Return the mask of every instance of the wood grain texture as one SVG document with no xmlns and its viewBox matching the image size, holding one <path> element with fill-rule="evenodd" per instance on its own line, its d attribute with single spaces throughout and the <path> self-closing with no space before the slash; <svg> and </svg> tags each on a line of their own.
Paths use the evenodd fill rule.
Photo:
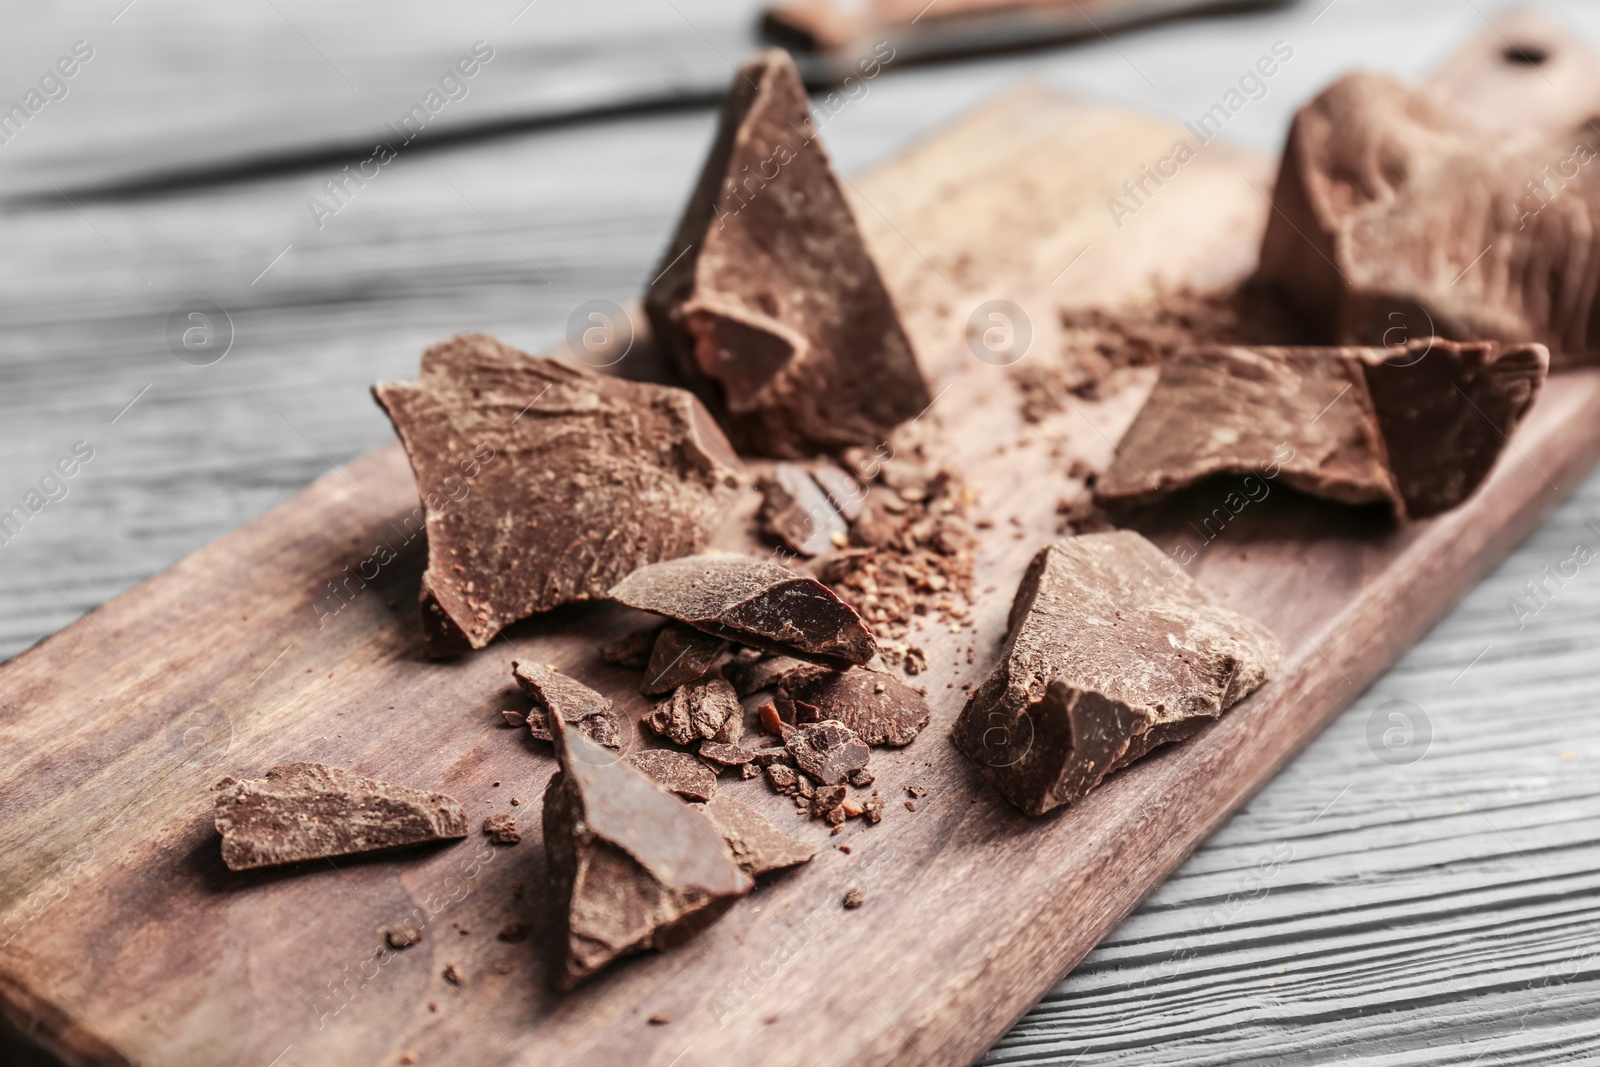
<svg viewBox="0 0 1600 1067">
<path fill-rule="evenodd" d="M 10 217 L 0 268 L 0 486 L 13 501 L 74 438 L 90 437 L 100 450 L 65 500 L 0 552 L 0 655 L 11 654 L 132 584 L 291 494 L 316 474 L 388 439 L 389 430 L 364 393 L 369 381 L 410 375 L 423 344 L 479 326 L 535 351 L 560 334 L 571 307 L 596 293 L 623 301 L 649 278 L 710 131 L 708 116 L 681 116 L 505 141 L 405 163 L 321 234 L 304 235 L 304 200 L 326 176 L 317 172 L 130 204 L 101 203 Z M 1490 1065 L 1591 1059 L 1597 921 L 1592 896 L 1595 741 L 1593 660 L 1600 596 L 1588 568 L 1520 631 L 1506 603 L 1544 565 L 1564 560 L 1600 506 L 1592 480 L 1398 666 L 1226 826 L 990 1054 L 996 1061 L 1065 1064 L 1320 1062 Z M 1483 22 L 1475 9 L 1452 0 L 1400 4 L 1342 0 L 1309 28 L 1310 5 L 1271 19 L 1201 24 L 1047 56 L 930 70 L 879 84 L 824 134 L 849 170 L 1025 71 L 1182 117 L 1213 96 L 1274 37 L 1293 41 L 1297 60 L 1268 98 L 1238 117 L 1228 133 L 1273 145 L 1290 106 L 1357 60 L 1416 77 Z M 219 299 L 240 319 L 239 347 L 215 368 L 185 368 L 170 357 L 160 333 L 168 311 L 197 295 Z M 1419 702 L 1433 716 L 1433 744 L 1421 764 L 1396 769 L 1376 760 L 1364 736 L 1369 715 L 1396 696 Z M 210 93 L 235 92 L 203 64 L 275 58 L 246 47 L 186 50 L 183 68 Z M 1263 898 L 1248 875 L 1280 845 L 1296 852 Z M 55 27 L 8 39 L 54 56 Z M 182 118 L 182 109 L 149 105 L 122 122 Z M 1593 31 L 1591 8 L 1541 3 Z M 108 82 L 107 96 L 140 87 L 136 69 Z M 296 247 L 252 288 L 251 281 L 290 240 Z M 149 286 L 95 230 L 96 226 L 155 283 Z M 150 382 L 154 386 L 115 425 L 110 420 Z M 637 181 L 638 159 L 665 180 Z M 57 871 L 32 888 L 60 893 Z M 440 177 L 469 194 L 479 216 Z"/>
</svg>

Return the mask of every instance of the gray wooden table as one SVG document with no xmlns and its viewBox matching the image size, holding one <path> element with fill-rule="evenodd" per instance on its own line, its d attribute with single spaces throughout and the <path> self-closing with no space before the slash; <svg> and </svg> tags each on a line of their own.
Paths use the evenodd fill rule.
<svg viewBox="0 0 1600 1067">
<path fill-rule="evenodd" d="M 456 332 L 480 329 L 535 352 L 564 334 L 569 313 L 590 297 L 626 301 L 646 282 L 699 164 L 714 122 L 706 101 L 750 43 L 751 5 L 677 1 L 479 0 L 449 5 L 320 5 L 308 0 L 212 5 L 195 0 L 98 0 L 9 10 L 0 44 L 0 105 L 22 97 L 80 40 L 94 52 L 0 153 L 0 511 L 20 502 L 79 441 L 94 455 L 0 551 L 0 657 L 8 657 L 391 436 L 366 391 L 372 380 L 411 377 L 422 346 Z M 1550 521 L 1003 1039 L 984 1063 L 1117 1064 L 1323 1063 L 1492 1065 L 1600 1062 L 1599 733 L 1593 721 L 1600 694 L 1600 569 L 1586 566 L 1520 620 L 1507 603 L 1581 541 L 1600 548 L 1600 480 L 1590 479 Z M 843 169 L 860 169 L 1020 78 L 1037 77 L 1096 99 L 1183 120 L 1204 109 L 1276 40 L 1295 50 L 1265 96 L 1234 117 L 1227 136 L 1273 150 L 1294 108 L 1340 71 L 1362 64 L 1417 78 L 1486 24 L 1488 0 L 1315 0 L 1286 10 L 1154 29 L 1067 49 L 903 71 L 879 80 L 827 127 L 828 145 Z M 480 40 L 495 51 L 432 128 L 317 226 L 307 205 L 384 121 L 395 121 Z M 200 299 L 227 309 L 232 345 L 221 361 L 200 367 L 176 359 L 167 337 L 173 311 Z M 228 178 L 152 192 L 133 180 L 182 165 Z M 1600 43 L 1600 9 L 1575 1 L 1538 5 Z M 656 91 L 674 105 L 631 116 L 611 106 Z"/>
</svg>

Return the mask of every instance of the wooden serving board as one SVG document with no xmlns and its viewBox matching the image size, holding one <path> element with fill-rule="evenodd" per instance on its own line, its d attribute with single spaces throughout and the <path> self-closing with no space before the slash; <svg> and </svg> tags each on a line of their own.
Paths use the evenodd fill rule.
<svg viewBox="0 0 1600 1067">
<path fill-rule="evenodd" d="M 1055 506 L 1074 458 L 1102 467 L 1149 380 L 1137 373 L 1097 403 L 1063 396 L 1060 412 L 1035 425 L 1019 417 L 1018 371 L 1059 358 L 1063 308 L 1148 302 L 1160 288 L 1225 286 L 1249 272 L 1268 208 L 1271 161 L 1212 144 L 1118 228 L 1105 204 L 1141 167 L 1168 154 L 1181 131 L 1138 116 L 1086 110 L 1040 90 L 1022 90 L 989 106 L 854 184 L 858 213 L 908 319 L 939 400 L 893 443 L 902 457 L 919 448 L 962 473 L 989 519 L 976 559 L 980 605 L 961 633 L 927 621 L 912 638 L 927 651 L 933 724 L 913 746 L 873 756 L 889 809 L 882 824 L 831 837 L 758 781 L 724 780 L 721 789 L 826 846 L 813 863 L 764 885 L 700 938 L 669 954 L 637 957 L 569 996 L 553 995 L 545 978 L 555 936 L 536 813 L 553 765 L 547 748 L 502 724 L 514 655 L 554 664 L 642 715 L 633 674 L 600 663 L 595 646 L 637 620 L 619 607 L 579 605 L 520 626 L 479 654 L 442 664 L 423 659 L 415 599 L 424 554 L 396 528 L 417 501 L 404 456 L 392 445 L 323 478 L 301 494 L 0 667 L 0 1012 L 9 1040 L 40 1048 L 39 1063 L 199 1065 L 422 1064 L 967 1064 L 1531 529 L 1600 457 L 1600 372 L 1556 376 L 1486 486 L 1458 511 L 1397 531 L 1372 515 L 1276 494 L 1243 510 L 1209 543 L 1192 530 L 1221 501 L 1178 498 L 1140 526 L 1163 547 L 1197 550 L 1188 571 L 1226 603 L 1272 627 L 1288 651 L 1280 674 L 1216 725 L 1122 774 L 1072 809 L 1030 820 L 1005 805 L 947 741 L 964 692 L 993 666 L 1013 588 L 1029 556 L 1059 530 Z M 478 838 L 432 850 L 236 874 L 221 865 L 208 785 L 295 759 L 312 759 L 459 797 L 475 825 L 490 812 L 518 815 L 523 844 L 494 850 Z M 962 337 L 971 309 L 991 297 L 1015 301 L 1033 321 L 1033 348 L 1015 368 L 976 360 Z M 321 620 L 327 590 L 383 543 L 401 551 L 349 605 Z M 423 917 L 423 942 L 383 957 L 380 927 Z M 911 782 L 928 788 L 915 813 L 899 805 Z M 722 547 L 750 547 L 736 515 Z M 495 937 L 512 922 L 532 929 L 522 942 Z M 864 907 L 840 907 L 849 888 L 865 892 Z"/>
</svg>

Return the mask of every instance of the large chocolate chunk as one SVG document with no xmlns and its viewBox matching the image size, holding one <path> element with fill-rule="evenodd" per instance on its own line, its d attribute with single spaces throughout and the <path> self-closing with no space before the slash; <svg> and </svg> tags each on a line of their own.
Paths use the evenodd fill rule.
<svg viewBox="0 0 1600 1067">
<path fill-rule="evenodd" d="M 533 735 L 543 740 L 553 740 L 552 720 L 557 719 L 575 725 L 591 739 L 606 747 L 614 749 L 621 747 L 621 724 L 611 709 L 612 701 L 577 681 L 540 665 L 513 660 L 513 675 L 517 684 L 536 706 L 526 719 Z"/>
<path fill-rule="evenodd" d="M 793 673 L 783 684 L 785 694 L 797 702 L 796 707 L 816 708 L 816 712 L 796 717 L 797 723 L 830 719 L 840 721 L 868 745 L 904 746 L 913 741 L 929 721 L 930 713 L 924 696 L 887 674 L 855 667 L 843 673 L 814 668 L 808 671 Z"/>
<path fill-rule="evenodd" d="M 1435 334 L 1458 340 L 1537 341 L 1549 347 L 1558 364 L 1588 360 L 1600 353 L 1600 320 L 1593 265 L 1600 256 L 1600 176 L 1592 166 L 1600 136 L 1586 122 L 1566 131 L 1490 130 L 1441 97 L 1379 73 L 1353 73 L 1340 79 L 1298 112 L 1288 136 L 1261 256 L 1260 277 L 1284 290 L 1332 341 L 1355 344 L 1388 344 Z"/>
<path fill-rule="evenodd" d="M 734 865 L 717 831 L 684 802 L 657 787 L 647 777 L 554 718 L 559 771 L 546 790 L 543 808 L 544 841 L 552 880 L 568 931 L 555 985 L 569 990 L 620 956 L 650 949 L 667 949 L 683 943 L 716 920 L 753 886 L 751 879 Z"/>
<path fill-rule="evenodd" d="M 704 678 L 712 669 L 729 644 L 726 640 L 685 625 L 673 623 L 664 627 L 656 638 L 640 684 L 640 691 L 647 695 L 659 695 Z"/>
<path fill-rule="evenodd" d="M 736 742 L 743 737 L 743 709 L 731 685 L 719 676 L 679 687 L 667 700 L 659 702 L 645 722 L 655 733 L 680 745 L 687 745 L 702 739 L 728 743 Z"/>
<path fill-rule="evenodd" d="M 956 744 L 1016 807 L 1034 816 L 1079 799 L 1110 774 L 1158 745 L 1186 738 L 1263 683 L 1280 659 L 1278 645 L 1264 626 L 1220 606 L 1157 548 L 1136 532 L 1118 531 L 1079 536 L 1051 544 L 1036 554 L 1022 580 L 1010 614 L 1009 634 L 1000 664 L 967 702 L 951 734 Z"/>
<path fill-rule="evenodd" d="M 686 375 L 719 396 L 718 413 L 742 451 L 804 459 L 856 445 L 873 449 L 900 423 L 917 415 L 932 401 L 905 331 L 811 123 L 806 93 L 788 53 L 769 49 L 741 67 L 726 100 L 716 141 L 645 304 L 655 336 L 671 351 Z"/>
<path fill-rule="evenodd" d="M 1456 507 L 1481 484 L 1536 396 L 1546 372 L 1549 357 L 1542 345 L 1501 346 L 1493 342 L 1457 343 L 1430 337 L 1392 348 L 1281 348 L 1207 347 L 1173 356 L 1164 366 L 1152 394 L 1118 446 L 1114 462 L 1096 486 L 1096 501 L 1107 508 L 1148 502 L 1213 474 L 1255 475 L 1241 490 L 1264 496 L 1272 479 L 1307 493 L 1347 503 L 1389 502 L 1398 517 L 1423 518 Z"/>
<path fill-rule="evenodd" d="M 374 385 L 373 394 L 389 414 L 410 460 L 423 506 L 403 522 L 408 540 L 425 525 L 429 557 L 421 588 L 424 628 L 429 654 L 448 655 L 485 646 L 504 626 L 567 602 L 603 596 L 613 583 L 643 564 L 699 552 L 723 520 L 738 485 L 729 446 L 698 402 L 685 391 L 601 376 L 517 351 L 487 336 L 471 334 L 427 349 L 418 381 Z"/>
<path fill-rule="evenodd" d="M 752 877 L 808 862 L 817 852 L 817 847 L 794 839 L 778 830 L 760 814 L 742 804 L 719 795 L 701 808 L 702 813 L 721 835 L 729 848 L 736 864 Z"/>
<path fill-rule="evenodd" d="M 632 607 L 661 614 L 744 645 L 802 657 L 842 669 L 870 661 L 877 647 L 859 616 L 819 582 L 771 562 L 738 555 L 702 555 L 653 564 L 634 571 L 611 590 L 611 597 Z"/>
<path fill-rule="evenodd" d="M 447 795 L 393 785 L 338 768 L 304 762 L 275 766 L 260 780 L 223 779 L 215 785 L 214 820 L 222 839 L 222 856 L 229 869 L 240 870 L 365 852 L 467 836 L 467 816 L 461 804 Z"/>
</svg>

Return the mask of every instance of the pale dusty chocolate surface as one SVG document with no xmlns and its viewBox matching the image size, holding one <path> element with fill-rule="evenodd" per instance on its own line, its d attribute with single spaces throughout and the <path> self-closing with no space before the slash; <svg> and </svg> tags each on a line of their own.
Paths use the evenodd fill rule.
<svg viewBox="0 0 1600 1067">
<path fill-rule="evenodd" d="M 877 648 L 860 617 L 820 582 L 768 561 L 728 553 L 681 558 L 639 568 L 611 589 L 609 596 L 631 607 L 660 614 L 737 643 L 809 659 L 842 668 L 869 661 Z"/>
<path fill-rule="evenodd" d="M 642 772 L 658 785 L 668 791 L 692 800 L 709 801 L 716 795 L 716 773 L 693 754 L 663 749 L 648 749 L 628 756 L 627 762 Z"/>
<path fill-rule="evenodd" d="M 668 949 L 684 942 L 716 920 L 754 885 L 749 877 L 735 866 L 718 832 L 687 803 L 662 790 L 638 770 L 556 719 L 555 724 L 556 754 L 562 768 L 546 789 L 543 806 L 544 841 L 553 886 L 566 926 L 560 962 L 553 977 L 558 988 L 570 989 L 620 957 L 649 949 Z"/>
<path fill-rule="evenodd" d="M 1219 487 L 1219 504 L 1237 511 L 1227 500 L 1264 499 L 1276 484 L 1348 504 L 1387 503 L 1399 517 L 1426 518 L 1462 503 L 1483 481 L 1534 400 L 1545 376 L 1549 356 L 1542 345 L 1462 344 L 1429 337 L 1396 348 L 1208 346 L 1169 358 L 1148 400 L 1119 443 L 1112 464 L 1096 485 L 1096 500 L 1107 508 L 1147 503 L 1215 474 L 1242 476 L 1239 485 Z"/>
<path fill-rule="evenodd" d="M 798 840 L 780 831 L 756 811 L 724 796 L 717 796 L 701 808 L 702 813 L 724 839 L 737 865 L 752 877 L 795 866 L 809 861 L 818 851 L 817 847 Z"/>
<path fill-rule="evenodd" d="M 1264 682 L 1282 658 L 1276 642 L 1265 626 L 1218 605 L 1171 559 L 1135 531 L 1086 534 L 1051 544 L 1037 553 L 1019 585 L 1001 661 L 966 704 L 951 734 L 956 744 L 1016 807 L 1037 815 L 1082 797 L 1111 773 L 1162 743 L 1180 740 L 1215 718 Z"/>
<path fill-rule="evenodd" d="M 732 449 L 696 399 L 682 390 L 600 376 L 547 359 L 531 357 L 484 335 L 467 335 L 427 349 L 417 381 L 377 384 L 373 394 L 389 414 L 411 463 L 422 502 L 429 555 L 421 593 L 425 637 L 430 654 L 447 655 L 485 646 L 505 625 L 571 601 L 602 597 L 612 584 L 641 565 L 698 552 L 705 546 L 738 494 Z"/>
<path fill-rule="evenodd" d="M 715 143 L 645 303 L 656 336 L 672 351 L 685 375 L 711 395 L 714 406 L 741 451 L 804 459 L 856 445 L 874 448 L 898 424 L 919 414 L 932 400 L 903 326 L 810 121 L 808 100 L 791 57 L 769 49 L 743 65 L 732 81 Z"/>
<path fill-rule="evenodd" d="M 1260 274 L 1309 313 L 1328 342 L 1387 345 L 1435 334 L 1454 339 L 1544 343 L 1558 365 L 1593 361 L 1600 352 L 1600 330 L 1596 330 L 1596 279 L 1600 264 L 1600 180 L 1592 166 L 1600 136 L 1585 123 L 1568 130 L 1491 130 L 1426 89 L 1410 86 L 1386 74 L 1359 72 L 1342 77 L 1299 111 L 1288 136 L 1261 258 Z"/>
<path fill-rule="evenodd" d="M 224 778 L 215 785 L 214 823 L 222 838 L 222 856 L 229 869 L 238 870 L 360 853 L 468 836 L 467 816 L 461 804 L 447 795 L 390 784 L 343 769 L 305 761 L 272 767 L 263 779 Z"/>
</svg>

